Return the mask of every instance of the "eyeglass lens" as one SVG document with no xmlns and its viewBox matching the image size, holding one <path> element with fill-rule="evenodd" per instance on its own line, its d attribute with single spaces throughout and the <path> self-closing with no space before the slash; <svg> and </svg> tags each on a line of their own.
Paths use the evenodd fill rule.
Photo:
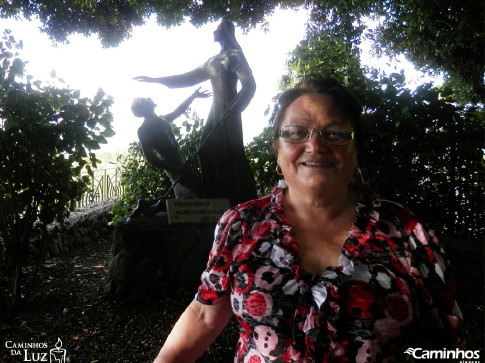
<svg viewBox="0 0 485 363">
<path fill-rule="evenodd" d="M 317 130 L 313 130 L 305 125 L 289 125 L 284 127 L 280 131 L 280 136 L 285 142 L 294 143 L 303 143 L 309 140 L 313 135 L 317 131 L 325 142 L 334 145 L 342 145 L 348 143 L 353 140 L 353 131 L 351 128 L 343 126 L 334 126 Z"/>
</svg>

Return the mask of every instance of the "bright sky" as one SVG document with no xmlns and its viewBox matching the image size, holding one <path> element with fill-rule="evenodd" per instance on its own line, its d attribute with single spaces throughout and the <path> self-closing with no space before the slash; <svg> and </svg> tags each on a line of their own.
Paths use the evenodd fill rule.
<svg viewBox="0 0 485 363">
<path fill-rule="evenodd" d="M 50 74 L 54 70 L 59 78 L 63 79 L 70 89 L 81 89 L 81 96 L 92 98 L 100 87 L 115 100 L 112 110 L 116 135 L 108 140 L 108 146 L 102 149 L 108 151 L 120 151 L 127 148 L 130 142 L 137 140 L 136 131 L 143 119 L 134 117 L 130 109 L 133 99 L 139 97 L 151 97 L 157 105 L 156 113 L 165 114 L 172 111 L 198 87 L 183 89 L 169 89 L 162 85 L 136 82 L 131 79 L 136 75 L 161 76 L 182 73 L 192 70 L 220 51 L 219 43 L 213 41 L 213 32 L 219 23 L 208 24 L 198 29 L 188 23 L 168 30 L 157 25 L 153 18 L 144 26 L 135 28 L 131 37 L 116 48 L 103 49 L 97 37 L 86 37 L 79 35 L 70 36 L 68 45 L 59 44 L 56 48 L 45 34 L 38 31 L 38 22 L 5 20 L 0 19 L 0 29 L 9 28 L 17 40 L 22 40 L 24 44 L 21 59 L 28 62 L 26 73 L 33 75 L 34 80 L 51 81 Z M 277 92 L 279 79 L 285 72 L 285 62 L 289 53 L 304 36 L 306 15 L 304 11 L 278 10 L 269 20 L 269 32 L 264 32 L 256 28 L 244 35 L 241 29 L 236 29 L 236 35 L 255 77 L 257 84 L 257 92 L 243 115 L 244 141 L 248 144 L 267 124 L 268 118 L 264 116 L 264 112 Z M 212 100 L 208 99 L 196 99 L 192 104 L 192 110 L 196 111 L 202 118 L 206 119 Z M 201 84 L 204 89 L 211 90 L 210 82 Z"/>
</svg>

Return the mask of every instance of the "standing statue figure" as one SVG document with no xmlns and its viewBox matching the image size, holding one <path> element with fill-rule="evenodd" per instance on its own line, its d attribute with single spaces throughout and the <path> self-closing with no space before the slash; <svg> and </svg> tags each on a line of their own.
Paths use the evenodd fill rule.
<svg viewBox="0 0 485 363">
<path fill-rule="evenodd" d="M 135 80 L 154 83 L 160 83 L 170 88 L 189 87 L 210 79 L 213 91 L 213 103 L 201 139 L 198 153 L 203 181 L 206 188 L 208 197 L 217 198 L 228 198 L 233 205 L 256 198 L 256 191 L 254 177 L 244 151 L 241 112 L 247 107 L 255 93 L 256 85 L 252 72 L 242 51 L 235 37 L 235 26 L 230 22 L 223 20 L 214 32 L 214 41 L 219 42 L 221 46 L 221 52 L 214 56 L 192 71 L 182 74 L 155 78 L 143 76 L 135 77 Z M 237 89 L 238 80 L 242 84 L 238 93 Z"/>
<path fill-rule="evenodd" d="M 210 93 L 205 91 L 200 93 L 200 87 L 190 96 L 176 108 L 173 112 L 163 116 L 157 116 L 155 113 L 155 103 L 149 98 L 135 98 L 131 107 L 133 114 L 137 117 L 143 117 L 144 121 L 137 131 L 142 149 L 147 161 L 165 171 L 166 175 L 171 179 L 174 184 L 174 192 L 177 199 L 202 197 L 206 195 L 199 177 L 188 167 L 185 160 L 180 153 L 178 144 L 172 131 L 171 122 L 184 113 L 195 98 L 205 98 L 210 97 Z"/>
</svg>

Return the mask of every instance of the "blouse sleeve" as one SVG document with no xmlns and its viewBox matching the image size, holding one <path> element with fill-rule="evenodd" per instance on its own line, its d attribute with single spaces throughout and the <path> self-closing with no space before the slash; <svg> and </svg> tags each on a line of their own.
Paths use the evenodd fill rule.
<svg viewBox="0 0 485 363">
<path fill-rule="evenodd" d="M 462 340 L 461 326 L 463 317 L 455 298 L 455 281 L 450 266 L 450 262 L 437 238 L 432 230 L 428 229 L 407 209 L 402 209 L 401 214 L 401 221 L 406 232 L 412 253 L 412 267 L 411 272 L 414 277 L 416 294 L 421 323 L 420 329 L 423 333 L 421 344 L 443 346 L 458 346 Z"/>
<path fill-rule="evenodd" d="M 240 222 L 239 218 L 240 214 L 237 210 L 230 209 L 224 213 L 217 225 L 215 231 L 214 241 L 209 256 L 207 266 L 201 277 L 201 283 L 195 297 L 201 303 L 210 305 L 219 299 L 229 291 L 231 278 L 231 266 L 235 253 L 234 248 L 239 245 L 240 237 Z"/>
</svg>

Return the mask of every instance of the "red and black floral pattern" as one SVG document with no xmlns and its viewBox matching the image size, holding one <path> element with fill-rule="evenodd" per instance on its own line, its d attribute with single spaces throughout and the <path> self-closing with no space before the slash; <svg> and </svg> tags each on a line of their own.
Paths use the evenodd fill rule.
<svg viewBox="0 0 485 363">
<path fill-rule="evenodd" d="M 240 325 L 240 334 L 234 361 L 247 363 L 278 362 L 343 362 L 406 361 L 405 348 L 410 347 L 430 347 L 441 348 L 455 344 L 457 323 L 461 321 L 461 314 L 454 300 L 452 281 L 445 267 L 447 263 L 442 249 L 433 233 L 426 230 L 409 210 L 395 203 L 378 199 L 368 186 L 352 185 L 360 190 L 361 199 L 356 207 L 357 215 L 341 253 L 339 265 L 328 269 L 319 276 L 309 275 L 299 265 L 299 252 L 293 236 L 292 227 L 285 218 L 282 206 L 286 185 L 283 181 L 270 195 L 241 205 L 226 212 L 219 222 L 207 267 L 202 276 L 196 299 L 205 304 L 210 304 L 225 294 L 229 293 L 234 314 Z"/>
</svg>

